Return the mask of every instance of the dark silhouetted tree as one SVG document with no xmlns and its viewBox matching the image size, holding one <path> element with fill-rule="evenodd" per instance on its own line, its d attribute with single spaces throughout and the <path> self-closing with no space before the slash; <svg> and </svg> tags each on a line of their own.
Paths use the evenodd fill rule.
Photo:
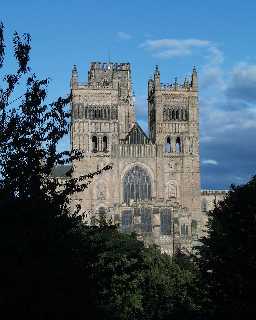
<svg viewBox="0 0 256 320">
<path fill-rule="evenodd" d="M 199 249 L 200 258 L 199 263 L 202 275 L 202 285 L 206 290 L 206 296 L 204 308 L 208 313 L 208 319 L 211 315 L 214 319 L 225 316 L 234 319 L 241 319 L 245 317 L 251 317 L 256 315 L 255 306 L 256 272 L 256 178 L 255 177 L 245 185 L 237 186 L 232 186 L 230 191 L 224 200 L 216 205 L 213 211 L 209 213 L 208 232 L 208 236 L 202 239 L 202 245 Z"/>
<path fill-rule="evenodd" d="M 75 179 L 71 177 L 64 182 L 51 175 L 53 167 L 58 164 L 70 163 L 82 155 L 76 150 L 58 152 L 57 147 L 60 140 L 68 133 L 70 116 L 69 107 L 71 96 L 64 98 L 58 98 L 54 103 L 46 104 L 48 79 L 39 80 L 31 72 L 29 65 L 29 60 L 31 48 L 29 35 L 25 34 L 21 36 L 16 32 L 13 37 L 14 54 L 17 64 L 17 70 L 3 76 L 0 89 L 0 250 L 1 254 L 0 273 L 1 290 L 0 297 L 0 311 L 7 310 L 11 319 L 11 312 L 18 312 L 20 317 L 45 319 L 51 316 L 55 319 L 60 319 L 72 314 L 84 316 L 84 309 L 89 303 L 83 294 L 88 280 L 84 276 L 80 253 L 82 243 L 81 226 L 82 220 L 77 208 L 73 213 L 70 209 L 71 193 L 82 191 L 89 185 L 94 176 L 110 168 L 107 166 L 96 172 Z M 4 70 L 5 55 L 4 26 L 0 24 L 0 69 Z M 17 92 L 22 92 L 22 94 L 17 97 Z"/>
</svg>

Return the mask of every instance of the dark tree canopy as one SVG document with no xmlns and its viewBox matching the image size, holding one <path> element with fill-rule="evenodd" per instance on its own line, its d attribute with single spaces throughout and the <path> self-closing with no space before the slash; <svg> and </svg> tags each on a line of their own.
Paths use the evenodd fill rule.
<svg viewBox="0 0 256 320">
<path fill-rule="evenodd" d="M 256 177 L 243 186 L 231 186 L 231 189 L 224 201 L 218 203 L 213 211 L 209 215 L 208 231 L 209 235 L 201 240 L 203 244 L 199 249 L 200 258 L 199 264 L 202 274 L 203 284 L 208 294 L 208 299 L 206 299 L 205 309 L 208 309 L 215 318 L 218 316 L 228 316 L 232 319 L 240 319 L 254 315 L 256 315 L 255 302 L 256 278 L 255 279 L 256 268 Z"/>
</svg>

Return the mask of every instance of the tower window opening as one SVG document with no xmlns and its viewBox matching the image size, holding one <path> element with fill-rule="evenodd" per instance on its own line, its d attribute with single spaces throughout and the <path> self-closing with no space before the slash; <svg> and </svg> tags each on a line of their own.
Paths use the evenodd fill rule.
<svg viewBox="0 0 256 320">
<path fill-rule="evenodd" d="M 170 153 L 171 151 L 171 141 L 170 137 L 167 137 L 166 139 L 165 148 L 165 152 Z"/>
<path fill-rule="evenodd" d="M 172 110 L 172 120 L 175 120 L 175 110 Z"/>
<path fill-rule="evenodd" d="M 176 153 L 180 153 L 181 151 L 181 142 L 180 137 L 177 137 L 176 140 Z"/>
<path fill-rule="evenodd" d="M 179 110 L 176 110 L 176 120 L 179 120 Z"/>
<path fill-rule="evenodd" d="M 163 121 L 166 121 L 167 117 L 166 116 L 167 111 L 164 107 L 163 112 Z"/>
<path fill-rule="evenodd" d="M 103 152 L 107 152 L 108 150 L 108 140 L 106 136 L 104 136 L 103 139 Z"/>
<path fill-rule="evenodd" d="M 184 111 L 185 110 L 181 109 L 180 114 L 180 118 L 181 120 L 185 120 L 184 115 Z"/>
<path fill-rule="evenodd" d="M 97 152 L 98 150 L 98 143 L 97 138 L 98 137 L 94 136 L 92 138 L 92 152 Z"/>
</svg>

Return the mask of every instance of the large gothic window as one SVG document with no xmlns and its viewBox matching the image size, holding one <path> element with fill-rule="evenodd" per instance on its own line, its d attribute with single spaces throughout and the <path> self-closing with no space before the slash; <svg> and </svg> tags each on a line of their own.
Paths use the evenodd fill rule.
<svg viewBox="0 0 256 320">
<path fill-rule="evenodd" d="M 152 196 L 151 193 L 151 183 L 150 178 L 147 173 L 146 170 L 138 166 L 134 166 L 133 168 L 128 171 L 123 180 L 123 189 L 124 203 L 128 203 L 132 200 L 136 201 L 145 200 L 150 200 Z"/>
</svg>

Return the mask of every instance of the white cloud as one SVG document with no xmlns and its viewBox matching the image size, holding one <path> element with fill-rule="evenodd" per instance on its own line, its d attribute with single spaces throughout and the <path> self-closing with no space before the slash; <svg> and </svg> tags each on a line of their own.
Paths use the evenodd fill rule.
<svg viewBox="0 0 256 320">
<path fill-rule="evenodd" d="M 167 38 L 165 39 L 147 40 L 139 46 L 146 49 L 152 51 L 154 56 L 156 56 L 160 58 L 171 58 L 180 56 L 184 56 L 192 54 L 193 50 L 197 48 L 208 48 L 211 44 L 211 42 L 207 40 L 193 39 L 169 39 Z"/>
<path fill-rule="evenodd" d="M 207 164 L 212 165 L 216 165 L 214 166 L 218 165 L 218 162 L 216 160 L 210 159 L 206 159 L 208 160 L 202 160 L 202 164 L 206 164 L 209 165 Z"/>
<path fill-rule="evenodd" d="M 222 51 L 214 45 L 211 44 L 208 49 L 208 55 L 207 57 L 209 61 L 208 65 L 209 64 L 214 65 L 218 65 L 223 63 L 224 59 L 224 56 Z"/>
<path fill-rule="evenodd" d="M 240 99 L 250 103 L 251 102 L 255 103 L 256 99 L 256 65 L 254 64 L 248 64 L 243 62 L 236 65 L 231 72 L 231 78 L 227 87 L 226 93 L 229 98 L 232 99 Z"/>
<path fill-rule="evenodd" d="M 120 31 L 116 33 L 118 34 L 117 35 L 120 39 L 125 40 L 130 40 L 132 37 L 132 35 L 125 32 Z"/>
</svg>

